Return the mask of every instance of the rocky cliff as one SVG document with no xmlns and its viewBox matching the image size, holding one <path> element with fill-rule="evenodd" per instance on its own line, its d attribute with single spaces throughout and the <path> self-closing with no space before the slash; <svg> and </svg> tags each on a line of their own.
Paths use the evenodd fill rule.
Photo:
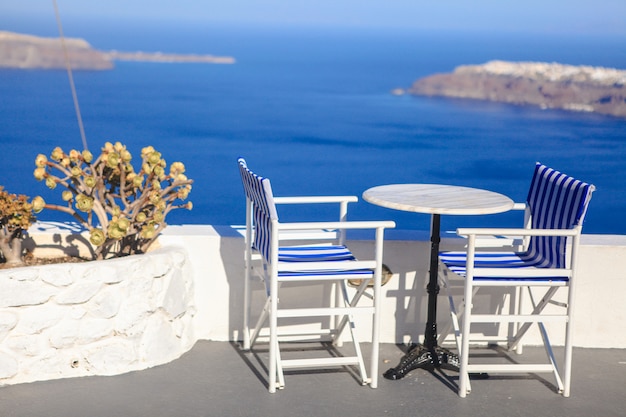
<svg viewBox="0 0 626 417">
<path fill-rule="evenodd" d="M 63 47 L 60 38 L 47 38 L 4 31 L 0 31 L 0 68 L 31 69 L 66 69 Z M 100 51 L 94 49 L 85 40 L 76 38 L 65 38 L 67 54 L 73 70 L 105 70 L 112 69 L 115 61 L 177 62 L 210 63 L 230 64 L 236 61 L 231 57 L 221 57 L 209 55 L 190 55 L 138 52 Z"/>
<path fill-rule="evenodd" d="M 3 31 L 0 31 L 0 68 L 37 69 L 60 69 L 65 68 L 64 54 L 60 38 L 46 38 Z M 105 54 L 92 48 L 85 40 L 73 38 L 66 38 L 65 40 L 68 56 L 73 69 L 80 70 L 86 69 L 95 70 L 113 69 L 113 63 Z"/>
<path fill-rule="evenodd" d="M 535 105 L 544 108 L 594 112 L 626 118 L 626 71 L 622 70 L 598 67 L 566 65 L 555 63 L 492 61 L 482 65 L 469 65 L 457 67 L 452 73 L 432 75 L 418 80 L 407 90 L 409 94 L 487 100 L 523 105 Z"/>
</svg>

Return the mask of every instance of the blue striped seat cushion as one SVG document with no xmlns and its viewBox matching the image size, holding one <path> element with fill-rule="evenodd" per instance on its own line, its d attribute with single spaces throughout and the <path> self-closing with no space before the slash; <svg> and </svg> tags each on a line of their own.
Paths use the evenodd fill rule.
<svg viewBox="0 0 626 417">
<path fill-rule="evenodd" d="M 304 271 L 281 271 L 278 273 L 279 277 L 322 277 L 331 275 L 334 276 L 341 276 L 337 279 L 366 279 L 373 278 L 374 273 L 372 270 L 364 269 L 357 270 L 328 270 L 320 271 L 322 270 Z"/>
<path fill-rule="evenodd" d="M 345 261 L 352 261 L 356 259 L 352 253 L 343 245 L 330 245 L 326 246 L 303 246 L 283 247 L 279 248 L 279 262 L 292 262 L 296 263 L 307 262 L 322 262 Z M 334 275 L 343 275 L 358 276 L 364 278 L 369 278 L 373 277 L 373 271 L 369 269 L 334 269 L 330 270 L 298 271 L 280 271 L 279 276 L 322 276 L 331 274 Z"/>
<path fill-rule="evenodd" d="M 559 281 L 566 282 L 570 279 L 566 276 L 562 277 L 532 277 L 524 276 L 523 269 L 534 268 L 540 268 L 544 266 L 540 260 L 530 256 L 526 253 L 506 252 L 476 252 L 475 259 L 474 280 L 521 280 L 544 281 Z M 461 276 L 466 276 L 466 252 L 442 252 L 439 257 L 441 262 L 451 271 Z M 515 268 L 520 269 L 520 277 L 508 277 L 504 278 L 492 277 L 485 277 L 480 275 L 480 267 L 485 268 Z"/>
<path fill-rule="evenodd" d="M 283 247 L 279 247 L 279 261 L 286 262 L 311 262 L 355 260 L 356 259 L 347 247 L 340 245 L 329 245 L 327 246 L 305 246 Z"/>
</svg>

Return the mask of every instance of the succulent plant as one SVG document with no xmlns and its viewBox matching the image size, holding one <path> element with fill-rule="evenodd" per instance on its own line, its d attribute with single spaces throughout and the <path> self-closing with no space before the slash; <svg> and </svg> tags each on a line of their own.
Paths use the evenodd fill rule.
<svg viewBox="0 0 626 417">
<path fill-rule="evenodd" d="M 7 264 L 15 265 L 19 265 L 23 264 L 22 253 L 23 249 L 22 244 L 28 229 L 36 220 L 34 213 L 43 210 L 44 201 L 38 196 L 29 203 L 28 196 L 12 194 L 4 190 L 4 187 L 0 186 L 0 253 L 5 260 Z"/>
<path fill-rule="evenodd" d="M 36 156 L 34 176 L 51 189 L 64 188 L 61 195 L 64 205 L 45 204 L 37 199 L 46 208 L 68 213 L 89 231 L 89 239 L 94 247 L 93 259 L 101 259 L 145 252 L 166 226 L 165 218 L 171 210 L 179 208 L 192 209 L 192 202 L 182 203 L 188 197 L 193 181 L 185 176 L 185 165 L 180 162 L 173 162 L 167 171 L 167 165 L 161 154 L 151 146 L 144 147 L 141 152 L 141 168 L 137 172 L 131 164 L 132 156 L 124 144 L 105 142 L 97 159 L 87 150 L 83 151 L 71 150 L 67 153 L 57 146 L 48 157 L 42 154 Z"/>
</svg>

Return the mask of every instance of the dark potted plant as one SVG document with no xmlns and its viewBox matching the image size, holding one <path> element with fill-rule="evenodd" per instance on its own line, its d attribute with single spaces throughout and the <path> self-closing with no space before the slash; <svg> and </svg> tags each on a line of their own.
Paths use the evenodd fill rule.
<svg viewBox="0 0 626 417">
<path fill-rule="evenodd" d="M 42 210 L 44 203 L 42 199 L 38 197 L 29 202 L 28 196 L 12 194 L 6 191 L 3 186 L 0 186 L 0 256 L 3 257 L 7 265 L 14 266 L 23 265 L 23 242 L 26 236 L 28 228 L 37 220 L 34 213 Z"/>
</svg>

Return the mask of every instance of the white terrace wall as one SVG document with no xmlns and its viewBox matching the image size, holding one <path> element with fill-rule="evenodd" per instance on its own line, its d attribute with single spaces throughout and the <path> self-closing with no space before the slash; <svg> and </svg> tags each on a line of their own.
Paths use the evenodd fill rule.
<svg viewBox="0 0 626 417">
<path fill-rule="evenodd" d="M 194 318 L 196 335 L 199 339 L 220 340 L 240 340 L 243 305 L 243 241 L 239 228 L 224 226 L 169 226 L 161 240 L 161 244 L 182 246 L 188 250 L 195 275 L 194 279 L 197 313 Z M 622 301 L 626 290 L 626 236 L 610 235 L 584 235 L 582 239 L 575 313 L 574 346 L 593 348 L 626 348 L 626 332 L 621 331 L 626 319 L 626 304 Z M 422 337 L 425 327 L 427 304 L 426 282 L 430 244 L 426 233 L 413 233 L 391 230 L 387 232 L 384 250 L 384 261 L 394 273 L 393 279 L 382 289 L 384 297 L 381 340 L 387 343 L 405 343 Z M 446 293 L 442 290 L 438 298 L 438 329 L 445 329 L 450 321 Z M 358 256 L 370 254 L 373 249 L 373 240 L 357 240 L 349 243 Z M 460 238 L 442 239 L 442 249 L 458 249 L 464 244 Z M 541 345 L 539 333 L 530 332 L 525 339 L 526 345 Z M 502 294 L 490 292 L 486 298 L 479 299 L 486 303 L 501 302 Z M 563 332 L 551 332 L 552 344 L 563 345 Z M 301 290 L 301 296 L 312 297 L 312 292 L 308 287 Z M 259 285 L 255 295 L 259 303 L 264 293 Z"/>
<path fill-rule="evenodd" d="M 142 369 L 172 361 L 190 349 L 196 341 L 192 321 L 195 312 L 191 266 L 185 249 L 168 247 L 147 254 L 111 260 L 7 269 L 0 271 L 0 385 L 90 375 L 111 375 Z"/>
<path fill-rule="evenodd" d="M 170 226 L 160 238 L 158 248 L 148 254 L 106 261 L 0 270 L 0 385 L 85 375 L 109 375 L 142 369 L 174 360 L 190 349 L 197 340 L 236 341 L 241 339 L 243 284 L 243 239 L 238 228 L 223 226 Z M 622 301 L 626 290 L 626 236 L 585 235 L 581 247 L 575 317 L 575 347 L 626 348 L 626 332 L 621 331 L 626 317 L 626 304 Z M 390 230 L 385 243 L 384 261 L 394 273 L 392 280 L 383 287 L 382 343 L 400 343 L 421 340 L 425 328 L 427 299 L 426 287 L 429 246 L 427 234 L 411 235 Z M 29 231 L 37 246 L 30 244 L 36 256 L 52 256 L 64 253 L 75 254 L 87 251 L 86 239 L 75 235 L 63 225 L 37 224 Z M 438 297 L 438 322 L 440 331 L 450 322 L 446 296 L 443 290 Z M 373 240 L 350 240 L 350 244 L 357 256 L 365 257 L 373 251 Z M 326 293 L 300 287 L 290 294 L 296 297 L 321 297 Z M 501 303 L 503 294 L 489 293 L 479 302 L 488 304 Z M 442 249 L 453 249 L 462 246 L 461 239 L 443 239 Z M 262 302 L 264 292 L 260 285 L 254 295 L 257 305 Z M 529 334 L 527 344 L 540 344 L 539 334 Z M 562 344 L 562 332 L 551 340 L 557 345 Z M 501 333 L 506 330 L 490 328 L 489 332 Z"/>
</svg>

